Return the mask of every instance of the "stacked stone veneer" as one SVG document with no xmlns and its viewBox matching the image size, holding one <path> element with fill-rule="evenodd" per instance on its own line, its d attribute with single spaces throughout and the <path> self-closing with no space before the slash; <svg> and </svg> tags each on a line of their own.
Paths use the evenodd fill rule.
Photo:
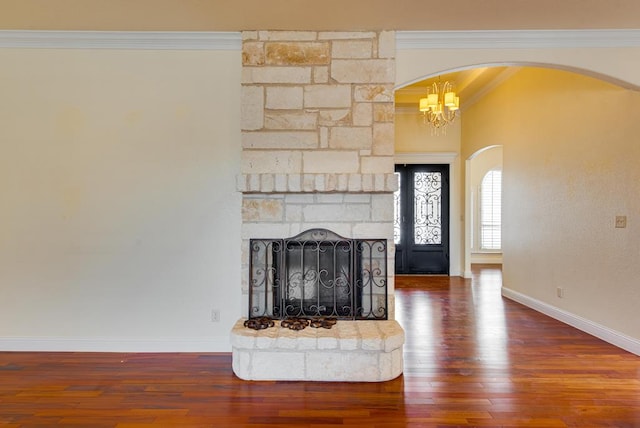
<svg viewBox="0 0 640 428">
<path fill-rule="evenodd" d="M 392 244 L 393 203 L 392 193 L 398 185 L 394 176 L 394 105 L 393 88 L 395 73 L 395 33 L 390 31 L 374 32 L 313 32 L 252 31 L 243 33 L 242 108 L 242 173 L 238 178 L 238 190 L 243 192 L 243 290 L 246 297 L 248 272 L 248 238 L 286 238 L 308 229 L 319 227 L 329 229 L 348 238 L 385 238 Z M 389 272 L 393 272 L 393 258 L 389 256 Z"/>
<path fill-rule="evenodd" d="M 252 31 L 243 33 L 241 122 L 242 130 L 242 169 L 237 188 L 243 193 L 242 212 L 243 262 L 242 279 L 244 307 L 248 308 L 248 251 L 250 238 L 278 239 L 292 237 L 310 228 L 327 228 L 347 238 L 388 239 L 387 261 L 389 301 L 389 317 L 393 318 L 393 277 L 394 267 L 393 226 L 393 193 L 397 187 L 394 171 L 394 117 L 395 33 L 390 31 L 372 32 L 315 32 Z"/>
</svg>

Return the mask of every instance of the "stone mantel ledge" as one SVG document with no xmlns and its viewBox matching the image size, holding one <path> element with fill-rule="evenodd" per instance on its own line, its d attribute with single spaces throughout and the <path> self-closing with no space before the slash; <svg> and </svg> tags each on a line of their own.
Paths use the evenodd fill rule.
<svg viewBox="0 0 640 428">
<path fill-rule="evenodd" d="M 237 175 L 237 191 L 244 193 L 333 193 L 339 192 L 350 193 L 394 193 L 398 188 L 397 178 L 394 173 L 363 174 L 347 173 L 279 174 L 275 173 L 251 173 Z"/>
</svg>

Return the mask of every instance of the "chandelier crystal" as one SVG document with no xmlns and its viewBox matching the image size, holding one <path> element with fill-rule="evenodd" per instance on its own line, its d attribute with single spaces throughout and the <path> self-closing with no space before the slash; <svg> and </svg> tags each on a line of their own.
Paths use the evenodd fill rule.
<svg viewBox="0 0 640 428">
<path fill-rule="evenodd" d="M 453 83 L 447 81 L 443 82 L 437 81 L 432 84 L 427 90 L 427 96 L 419 100 L 419 109 L 422 113 L 424 122 L 432 125 L 432 133 L 438 134 L 440 130 L 446 134 L 445 126 L 454 121 L 457 115 L 459 108 L 459 98 L 455 92 Z"/>
</svg>

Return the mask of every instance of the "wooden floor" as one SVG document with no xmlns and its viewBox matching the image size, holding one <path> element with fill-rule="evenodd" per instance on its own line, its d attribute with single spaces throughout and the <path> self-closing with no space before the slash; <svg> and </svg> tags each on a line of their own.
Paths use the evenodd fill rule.
<svg viewBox="0 0 640 428">
<path fill-rule="evenodd" d="M 248 382 L 237 379 L 231 371 L 231 356 L 226 354 L 8 353 L 0 353 L 0 426 L 5 427 L 277 427 L 443 427 L 447 426 L 536 427 L 640 427 L 640 358 L 500 297 L 501 272 L 489 266 L 479 266 L 472 280 L 444 277 L 397 277 L 397 318 L 406 330 L 404 375 L 392 381 L 381 383 Z"/>
</svg>

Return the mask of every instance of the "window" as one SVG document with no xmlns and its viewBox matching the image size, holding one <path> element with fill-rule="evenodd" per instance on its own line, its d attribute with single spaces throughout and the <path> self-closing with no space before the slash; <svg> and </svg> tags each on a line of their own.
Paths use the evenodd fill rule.
<svg viewBox="0 0 640 428">
<path fill-rule="evenodd" d="M 495 169 L 488 172 L 483 179 L 480 188 L 480 248 L 483 250 L 501 250 L 501 232 L 502 186 L 502 170 Z"/>
</svg>

